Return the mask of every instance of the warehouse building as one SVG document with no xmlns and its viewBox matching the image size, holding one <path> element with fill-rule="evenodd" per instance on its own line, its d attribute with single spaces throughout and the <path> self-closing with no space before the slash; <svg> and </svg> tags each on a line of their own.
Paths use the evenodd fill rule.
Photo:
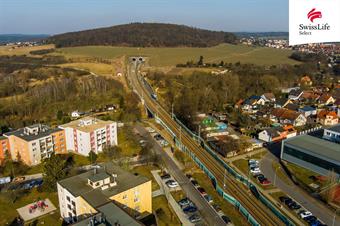
<svg viewBox="0 0 340 226">
<path fill-rule="evenodd" d="M 324 139 L 316 137 L 309 135 L 302 135 L 300 136 L 294 137 L 283 141 L 281 149 L 281 159 L 287 162 L 292 163 L 315 172 L 319 174 L 327 176 L 330 171 L 334 171 L 340 177 L 340 144 Z"/>
</svg>

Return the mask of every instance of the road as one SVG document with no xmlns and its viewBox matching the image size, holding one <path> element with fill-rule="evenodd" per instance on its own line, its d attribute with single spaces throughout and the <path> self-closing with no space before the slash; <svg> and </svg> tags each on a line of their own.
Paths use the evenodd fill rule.
<svg viewBox="0 0 340 226">
<path fill-rule="evenodd" d="M 299 187 L 292 182 L 288 183 L 277 176 L 275 180 L 275 186 L 282 190 L 285 193 L 291 197 L 298 202 L 305 208 L 311 212 L 317 217 L 323 221 L 326 225 L 332 225 L 334 217 L 334 213 L 320 203 L 312 197 L 307 194 Z M 260 163 L 260 167 L 263 172 L 265 172 L 265 176 L 269 178 L 272 181 L 274 181 L 275 174 L 274 170 L 272 166 L 272 162 L 278 162 L 278 159 L 271 153 L 267 153 L 264 157 Z M 335 225 L 340 226 L 340 217 L 337 217 Z"/>
<path fill-rule="evenodd" d="M 223 166 L 210 154 L 205 150 L 188 134 L 173 120 L 169 113 L 164 110 L 154 99 L 152 99 L 140 80 L 139 81 L 138 72 L 141 64 L 130 63 L 128 67 L 128 78 L 135 92 L 137 92 L 142 98 L 142 102 L 164 122 L 185 147 L 195 154 L 198 159 L 206 166 L 216 179 L 216 182 L 220 185 L 226 184 L 224 188 L 226 193 L 230 194 L 239 201 L 242 205 L 256 220 L 261 225 L 285 225 L 276 215 L 254 196 L 249 192 L 247 187 L 235 179 L 230 175 L 226 174 Z"/>
<path fill-rule="evenodd" d="M 211 226 L 216 225 L 226 225 L 216 212 L 211 206 L 201 195 L 194 187 L 190 181 L 185 175 L 178 167 L 176 164 L 162 148 L 159 144 L 152 139 L 150 135 L 145 129 L 145 128 L 140 125 L 136 125 L 135 129 L 136 128 L 140 134 L 144 137 L 148 137 L 148 140 L 152 142 L 154 150 L 160 155 L 164 162 L 169 172 L 176 180 L 180 185 L 182 189 L 188 198 L 193 201 L 198 208 L 204 220 Z"/>
</svg>

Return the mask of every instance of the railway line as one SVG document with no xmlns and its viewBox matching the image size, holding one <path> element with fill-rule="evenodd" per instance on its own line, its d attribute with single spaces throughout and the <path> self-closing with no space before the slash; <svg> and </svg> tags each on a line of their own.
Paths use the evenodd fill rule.
<svg viewBox="0 0 340 226">
<path fill-rule="evenodd" d="M 232 196 L 239 201 L 244 208 L 251 214 L 260 225 L 285 225 L 278 217 L 259 200 L 254 196 L 252 194 L 245 185 L 241 183 L 231 176 L 227 174 L 223 166 L 212 156 L 197 143 L 186 131 L 182 130 L 178 124 L 173 120 L 169 113 L 162 108 L 151 96 L 149 92 L 138 77 L 138 70 L 140 66 L 138 63 L 131 63 L 128 69 L 128 75 L 133 87 L 138 94 L 143 97 L 144 104 L 162 120 L 187 149 L 193 152 L 198 159 L 206 166 L 216 179 L 216 181 L 224 191 Z"/>
</svg>

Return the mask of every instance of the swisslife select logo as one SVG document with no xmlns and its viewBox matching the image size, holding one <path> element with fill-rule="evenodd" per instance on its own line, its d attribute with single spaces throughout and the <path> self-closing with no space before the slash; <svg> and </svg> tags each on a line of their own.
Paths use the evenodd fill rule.
<svg viewBox="0 0 340 226">
<path fill-rule="evenodd" d="M 334 42 L 340 42 L 340 0 L 289 0 L 289 44 L 292 45 L 313 43 Z"/>
</svg>

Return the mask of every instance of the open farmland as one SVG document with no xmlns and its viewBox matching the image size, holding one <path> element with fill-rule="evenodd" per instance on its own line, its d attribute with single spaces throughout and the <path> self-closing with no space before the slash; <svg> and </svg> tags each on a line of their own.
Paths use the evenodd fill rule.
<svg viewBox="0 0 340 226">
<path fill-rule="evenodd" d="M 279 49 L 256 47 L 250 47 L 243 45 L 234 45 L 225 44 L 208 48 L 190 48 L 186 47 L 176 48 L 143 48 L 123 47 L 101 46 L 88 46 L 80 47 L 62 48 L 57 50 L 58 52 L 70 57 L 88 57 L 90 56 L 110 59 L 125 55 L 142 55 L 151 57 L 150 62 L 151 66 L 172 66 L 181 63 L 185 63 L 190 60 L 197 61 L 200 55 L 204 56 L 205 62 L 214 62 L 218 63 L 222 60 L 227 63 L 234 63 L 238 62 L 245 63 L 250 63 L 264 65 L 291 64 L 297 64 L 298 62 L 291 59 L 289 57 L 292 51 Z"/>
</svg>

